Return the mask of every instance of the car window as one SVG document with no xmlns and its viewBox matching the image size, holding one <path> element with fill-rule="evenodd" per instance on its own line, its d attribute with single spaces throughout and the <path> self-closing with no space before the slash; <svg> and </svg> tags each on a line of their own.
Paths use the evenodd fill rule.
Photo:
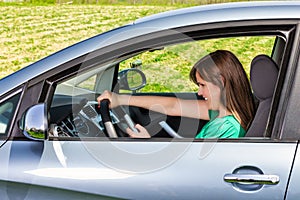
<svg viewBox="0 0 300 200">
<path fill-rule="evenodd" d="M 83 81 L 76 86 L 79 88 L 85 89 L 87 90 L 94 91 L 96 82 L 96 77 L 98 76 L 94 75 L 92 77 L 88 78 L 89 79 Z"/>
<path fill-rule="evenodd" d="M 13 118 L 14 113 L 19 100 L 20 94 L 18 94 L 0 103 L 0 137 L 8 134 L 8 129 L 10 125 Z"/>
<path fill-rule="evenodd" d="M 231 51 L 236 55 L 241 62 L 248 76 L 252 59 L 259 54 L 263 54 L 271 56 L 276 36 L 258 36 L 252 37 L 248 37 L 239 37 L 210 39 L 198 41 L 194 41 L 167 46 L 140 53 L 122 60 L 116 60 L 112 63 L 101 66 L 96 65 L 86 71 L 82 71 L 71 78 L 64 80 L 57 84 L 51 105 L 50 112 L 50 124 L 57 128 L 50 131 L 51 136 L 82 137 L 108 137 L 96 99 L 105 90 L 123 93 L 129 93 L 141 95 L 145 94 L 166 95 L 174 95 L 181 98 L 191 98 L 195 99 L 198 86 L 193 83 L 189 77 L 189 72 L 192 67 L 200 58 L 209 53 L 219 49 L 223 49 Z M 167 116 L 163 114 L 145 110 L 139 108 L 129 107 L 125 105 L 123 108 L 133 120 L 134 123 L 140 124 L 145 127 L 154 137 L 165 138 L 171 136 L 164 131 L 160 125 L 162 121 L 167 122 L 175 132 L 184 137 L 193 138 L 201 129 L 206 122 L 202 120 L 180 117 Z M 109 114 L 119 137 L 129 137 L 126 133 L 126 129 L 128 125 L 125 118 L 115 109 L 111 109 Z M 116 75 L 116 67 L 119 68 Z"/>
<path fill-rule="evenodd" d="M 245 37 L 237 37 L 210 39 L 177 44 L 161 48 L 153 49 L 130 58 L 120 63 L 120 68 L 119 73 L 129 68 L 141 70 L 146 78 L 146 82 L 142 88 L 131 90 L 120 90 L 120 93 L 131 93 L 134 95 L 151 94 L 161 96 L 173 96 L 186 99 L 192 99 L 199 98 L 196 94 L 198 90 L 198 86 L 191 81 L 189 75 L 192 66 L 202 57 L 210 53 L 220 49 L 228 50 L 234 53 L 241 62 L 248 77 L 250 80 L 250 66 L 252 59 L 258 55 L 263 54 L 271 57 L 276 36 L 249 36 Z M 201 120 L 179 117 L 164 116 L 152 111 L 146 112 L 142 109 L 135 108 L 131 108 L 136 122 L 147 128 L 148 132 L 157 137 L 169 137 L 166 135 L 162 134 L 161 127 L 156 125 L 165 120 L 180 136 L 187 137 L 193 137 L 200 132 L 205 122 Z M 130 82 L 131 77 L 128 77 Z"/>
<path fill-rule="evenodd" d="M 189 72 L 192 67 L 200 58 L 209 53 L 219 49 L 225 49 L 233 52 L 240 60 L 246 72 L 249 76 L 251 60 L 258 54 L 264 54 L 271 56 L 273 46 L 275 40 L 275 36 L 257 36 L 253 37 L 243 37 L 225 38 L 195 41 L 174 45 L 160 49 L 148 51 L 121 62 L 120 67 L 120 71 L 121 71 L 127 68 L 136 68 L 142 71 L 145 75 L 148 83 L 141 89 L 135 92 L 143 93 L 178 92 L 193 92 L 197 91 L 197 86 L 189 80 Z"/>
<path fill-rule="evenodd" d="M 89 94 L 97 92 L 103 92 L 103 90 L 107 90 L 111 88 L 113 76 L 114 76 L 114 69 L 113 65 L 108 65 L 110 66 L 97 66 L 95 67 L 91 70 L 80 73 L 70 79 L 65 80 L 59 83 L 56 88 L 54 96 L 57 95 L 65 95 L 74 96 L 78 95 Z"/>
</svg>

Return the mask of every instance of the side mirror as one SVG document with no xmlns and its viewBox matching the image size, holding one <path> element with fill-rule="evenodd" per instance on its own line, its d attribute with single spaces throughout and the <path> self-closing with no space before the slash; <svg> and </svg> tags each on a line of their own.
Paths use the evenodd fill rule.
<svg viewBox="0 0 300 200">
<path fill-rule="evenodd" d="M 21 118 L 19 126 L 22 131 L 23 135 L 30 139 L 34 140 L 38 140 L 42 141 L 47 138 L 47 134 L 48 122 L 47 118 L 46 105 L 45 103 L 41 103 L 33 106 L 28 109 L 28 110 L 24 112 Z"/>
<path fill-rule="evenodd" d="M 141 70 L 134 68 L 129 68 L 131 69 L 126 69 L 119 72 L 118 76 L 119 86 L 120 89 L 134 91 L 138 90 L 142 88 L 146 85 L 146 79 L 145 75 Z"/>
</svg>

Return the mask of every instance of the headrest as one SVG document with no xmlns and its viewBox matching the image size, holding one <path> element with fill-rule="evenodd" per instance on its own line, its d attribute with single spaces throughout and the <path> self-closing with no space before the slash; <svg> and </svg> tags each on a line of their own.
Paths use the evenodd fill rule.
<svg viewBox="0 0 300 200">
<path fill-rule="evenodd" d="M 274 92 L 275 86 L 277 81 L 278 73 L 278 68 L 275 62 L 269 57 L 265 55 L 258 55 L 252 60 L 251 64 L 250 75 L 250 79 L 253 91 L 257 99 L 261 101 L 272 97 Z"/>
</svg>

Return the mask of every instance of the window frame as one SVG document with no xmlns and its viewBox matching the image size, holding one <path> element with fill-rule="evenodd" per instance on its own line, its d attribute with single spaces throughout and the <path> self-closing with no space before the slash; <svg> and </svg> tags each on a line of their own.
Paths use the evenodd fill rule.
<svg viewBox="0 0 300 200">
<path fill-rule="evenodd" d="M 51 96 L 51 90 L 53 93 L 56 83 L 72 75 L 87 69 L 91 68 L 96 65 L 103 65 L 112 61 L 116 63 L 145 51 L 158 48 L 169 43 L 179 43 L 178 35 L 185 34 L 192 37 L 192 39 L 204 39 L 239 36 L 271 35 L 275 35 L 283 37 L 286 37 L 288 42 L 283 51 L 283 56 L 284 60 L 277 60 L 281 63 L 280 68 L 288 62 L 286 55 L 290 53 L 291 42 L 294 36 L 292 35 L 293 29 L 296 23 L 296 20 L 265 20 L 257 21 L 247 21 L 219 23 L 212 24 L 196 25 L 187 27 L 183 27 L 172 30 L 165 30 L 131 39 L 120 43 L 97 50 L 93 53 L 93 57 L 90 55 L 90 60 L 86 60 L 82 57 L 74 60 L 73 63 L 77 63 L 75 67 L 69 63 L 60 68 L 51 71 L 60 71 L 57 80 L 56 76 L 51 76 L 48 80 L 52 88 L 48 90 L 48 96 Z M 272 117 L 279 115 L 274 108 L 278 108 L 278 106 L 273 105 L 272 113 Z M 268 136 L 272 137 L 273 129 L 272 130 L 275 118 L 269 127 L 270 133 Z M 117 76 L 116 72 L 113 83 L 115 84 Z M 284 79 L 285 75 L 280 75 L 282 82 Z M 280 92 L 280 88 L 276 88 L 276 94 Z M 72 72 L 65 76 L 66 71 Z M 174 35 L 167 35 L 171 31 Z M 163 38 L 170 38 L 170 40 L 166 40 Z M 52 101 L 50 100 L 47 98 L 48 103 Z M 107 51 L 108 48 L 112 51 Z M 65 70 L 59 70 L 63 68 Z M 113 50 L 111 50 L 113 46 Z"/>
<path fill-rule="evenodd" d="M 15 89 L 1 97 L 0 101 L 0 105 L 1 104 L 12 99 L 13 98 L 17 98 L 12 112 L 11 115 L 10 120 L 6 128 L 5 134 L 1 135 L 3 134 L 0 135 L 0 140 L 4 141 L 8 140 L 12 135 L 13 137 L 12 131 L 16 124 L 19 124 L 17 123 L 16 123 L 19 110 L 21 102 L 22 97 L 24 94 L 24 88 L 25 87 L 21 86 L 16 88 Z M 1 143 L 3 144 L 0 143 L 0 149 L 5 142 Z"/>
</svg>

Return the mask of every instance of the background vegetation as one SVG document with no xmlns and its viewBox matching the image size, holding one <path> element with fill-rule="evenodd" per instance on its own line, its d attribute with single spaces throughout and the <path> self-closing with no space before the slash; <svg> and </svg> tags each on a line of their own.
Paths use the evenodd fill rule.
<svg viewBox="0 0 300 200">
<path fill-rule="evenodd" d="M 163 49 L 152 52 L 145 52 L 127 60 L 121 63 L 121 69 L 129 68 L 131 63 L 139 59 L 143 63 L 140 69 L 146 74 L 147 80 L 147 85 L 139 91 L 143 92 L 180 92 L 197 91 L 198 87 L 190 81 L 189 74 L 190 70 L 193 66 L 201 57 L 219 49 L 225 49 L 234 53 L 240 60 L 248 76 L 250 72 L 250 63 L 255 56 L 259 54 L 264 54 L 271 55 L 273 45 L 275 40 L 275 36 L 246 36 L 244 37 L 234 37 L 228 38 L 210 39 L 179 44 L 167 47 Z"/>
<path fill-rule="evenodd" d="M 192 4 L 204 4 L 226 2 L 219 0 L 196 0 L 192 1 L 184 0 L 125 0 L 76 0 L 72 1 L 62 0 L 48 0 L 44 1 L 38 0 L 13 1 L 9 2 L 0 1 L 0 20 L 1 24 L 0 29 L 0 47 L 1 51 L 0 58 L 0 78 L 1 78 L 46 56 L 70 45 L 95 35 L 103 32 L 131 22 L 138 18 L 156 13 L 191 5 Z M 227 46 L 236 47 L 234 52 L 238 53 L 244 49 L 241 48 L 246 48 L 248 42 L 262 42 L 261 40 L 255 41 L 244 41 L 245 47 L 235 42 L 230 41 L 217 42 L 213 42 L 206 44 L 208 49 L 222 48 Z M 255 54 L 258 50 L 250 49 L 250 57 Z M 270 40 L 263 41 L 267 48 L 271 44 Z M 143 4 L 159 4 L 158 6 Z M 102 5 L 106 3 L 114 5 Z M 249 63 L 243 63 L 246 67 Z M 41 5 L 46 3 L 47 5 Z"/>
<path fill-rule="evenodd" d="M 128 6 L 78 5 L 51 5 L 45 6 L 11 5 L 9 6 L 0 6 L 0 47 L 1 51 L 0 58 L 0 77 L 4 76 L 65 47 L 95 35 L 128 23 L 140 17 L 167 10 L 173 9 L 176 7 L 160 6 Z"/>
<path fill-rule="evenodd" d="M 112 5 L 170 5 L 185 6 L 198 5 L 211 4 L 229 2 L 233 2 L 242 1 L 240 0 L 2 0 L 0 2 L 19 3 L 30 4 L 35 5 L 39 5 L 60 4 L 99 4 L 103 5 L 107 4 Z M 243 0 L 246 1 L 252 1 L 250 0 Z"/>
</svg>

